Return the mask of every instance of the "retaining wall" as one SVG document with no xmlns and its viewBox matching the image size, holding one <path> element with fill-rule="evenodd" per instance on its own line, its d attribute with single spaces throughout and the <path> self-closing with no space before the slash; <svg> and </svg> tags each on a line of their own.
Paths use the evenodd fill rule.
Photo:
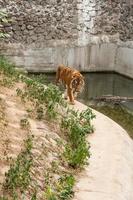
<svg viewBox="0 0 133 200">
<path fill-rule="evenodd" d="M 116 71 L 131 77 L 133 77 L 133 61 L 132 57 L 133 53 L 133 4 L 132 0 L 84 0 L 29 0 L 31 1 L 23 0 L 24 1 L 18 0 L 0 0 L 0 11 L 5 11 L 8 15 L 6 18 L 9 22 L 0 20 L 0 32 L 8 33 L 11 37 L 7 38 L 2 38 L 0 41 L 0 55 L 4 55 L 18 66 L 23 67 L 30 71 L 42 72 L 55 71 L 58 64 L 63 63 L 67 65 L 71 65 L 82 71 Z"/>
</svg>

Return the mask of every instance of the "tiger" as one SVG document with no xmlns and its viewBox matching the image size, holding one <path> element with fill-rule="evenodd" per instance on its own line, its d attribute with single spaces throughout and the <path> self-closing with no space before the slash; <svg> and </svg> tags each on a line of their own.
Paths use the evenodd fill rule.
<svg viewBox="0 0 133 200">
<path fill-rule="evenodd" d="M 77 70 L 73 68 L 65 66 L 62 64 L 60 64 L 57 69 L 56 76 L 56 84 L 60 83 L 61 82 L 66 88 L 65 100 L 66 98 L 67 100 L 69 96 L 69 99 L 70 103 L 74 105 L 75 103 L 75 101 L 74 101 L 77 96 L 78 93 L 81 92 L 84 85 L 84 78 L 82 74 Z"/>
</svg>

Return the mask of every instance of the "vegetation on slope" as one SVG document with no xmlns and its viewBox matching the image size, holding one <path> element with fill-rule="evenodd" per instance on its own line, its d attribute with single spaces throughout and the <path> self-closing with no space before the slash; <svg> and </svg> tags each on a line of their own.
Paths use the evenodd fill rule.
<svg viewBox="0 0 133 200">
<path fill-rule="evenodd" d="M 6 12 L 0 10 L 0 29 L 1 27 L 0 34 L 0 40 L 2 38 L 9 37 L 9 34 L 6 32 L 2 30 L 2 26 L 3 22 L 5 24 L 7 24 L 9 20 L 8 16 Z"/>
<path fill-rule="evenodd" d="M 24 106 L 28 114 L 27 117 L 20 119 L 20 127 L 27 134 L 27 138 L 25 139 L 23 148 L 16 158 L 17 159 L 11 159 L 9 171 L 5 175 L 5 180 L 2 184 L 2 191 L 0 199 L 13 199 L 13 200 L 25 198 L 35 200 L 47 199 L 48 200 L 67 200 L 73 198 L 73 186 L 75 181 L 74 174 L 86 164 L 90 155 L 89 149 L 90 147 L 86 139 L 88 134 L 93 132 L 93 128 L 90 122 L 95 116 L 89 108 L 82 112 L 76 111 L 70 108 L 62 97 L 62 94 L 56 85 L 48 84 L 46 87 L 37 80 L 29 78 L 15 69 L 13 65 L 9 64 L 2 56 L 0 59 L 0 87 L 7 87 L 12 89 L 16 88 L 16 98 L 18 98 Z M 56 125 L 56 131 L 59 137 L 55 139 L 54 143 L 50 145 L 49 136 L 47 133 L 45 137 L 42 136 L 46 143 L 38 143 L 38 140 L 42 141 L 38 135 L 34 135 L 34 130 L 29 122 L 36 120 L 38 124 L 41 120 L 46 125 L 47 123 L 50 128 Z M 48 160 L 50 152 L 52 155 L 52 161 Z M 39 175 L 43 178 L 39 183 L 38 179 Z M 35 149 L 40 145 L 40 150 L 39 152 Z M 21 84 L 21 87 L 17 87 L 17 85 Z"/>
</svg>

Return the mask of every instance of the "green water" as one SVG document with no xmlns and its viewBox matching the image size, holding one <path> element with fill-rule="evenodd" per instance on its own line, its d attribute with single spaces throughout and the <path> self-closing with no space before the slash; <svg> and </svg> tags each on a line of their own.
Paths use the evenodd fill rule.
<svg viewBox="0 0 133 200">
<path fill-rule="evenodd" d="M 129 113 L 125 108 L 120 105 L 110 106 L 112 105 L 107 105 L 103 106 L 92 106 L 92 108 L 93 108 L 109 117 L 115 121 L 125 129 L 131 137 L 132 139 L 133 137 L 133 114 Z"/>
<path fill-rule="evenodd" d="M 103 113 L 114 120 L 115 121 L 123 127 L 129 134 L 133 139 L 133 101 L 124 101 L 119 104 L 108 103 L 95 101 L 94 99 L 103 95 L 110 95 L 128 97 L 133 97 L 133 80 L 115 73 L 86 73 L 85 75 L 84 73 L 85 81 L 85 86 L 83 91 L 78 98 L 78 100 L 91 107 Z M 32 77 L 39 78 L 38 80 L 43 83 L 45 84 L 52 83 L 50 82 L 55 83 L 55 74 L 45 74 L 41 75 L 32 75 Z"/>
<path fill-rule="evenodd" d="M 109 117 L 115 121 L 125 129 L 132 138 L 133 138 L 133 101 L 123 101 L 118 104 L 113 103 L 115 102 L 107 103 L 104 102 L 93 100 L 97 97 L 99 97 L 103 95 L 111 95 L 125 97 L 133 97 L 133 80 L 118 74 L 112 73 L 87 73 L 89 74 L 85 74 L 85 81 L 86 83 L 85 88 L 81 95 L 80 94 L 79 100 L 85 104 L 95 109 Z"/>
</svg>

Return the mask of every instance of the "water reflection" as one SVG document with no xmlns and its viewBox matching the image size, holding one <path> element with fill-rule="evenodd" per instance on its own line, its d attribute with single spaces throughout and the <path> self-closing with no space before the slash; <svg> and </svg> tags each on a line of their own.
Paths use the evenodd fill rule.
<svg viewBox="0 0 133 200">
<path fill-rule="evenodd" d="M 86 104 L 90 105 L 90 100 L 103 95 L 110 95 L 128 97 L 133 97 L 133 80 L 115 73 L 94 73 L 90 72 L 92 73 L 87 73 L 83 74 L 85 78 L 85 85 L 84 89 L 80 95 L 79 95 L 78 99 Z M 43 74 L 41 80 L 42 78 L 42 83 L 44 80 L 44 83 L 51 83 L 51 82 L 55 84 L 55 74 Z M 133 101 L 127 101 L 121 103 L 126 106 L 129 109 L 133 111 Z M 38 76 L 36 75 L 35 75 L 36 77 Z"/>
<path fill-rule="evenodd" d="M 85 87 L 82 93 L 79 97 L 80 100 L 85 103 L 89 104 L 90 100 L 93 98 L 99 97 L 103 95 L 110 95 L 126 97 L 133 97 L 133 80 L 115 73 L 86 73 L 88 74 L 84 74 L 85 80 Z M 126 106 L 129 109 L 133 111 L 133 101 L 127 101 L 121 103 Z"/>
</svg>

